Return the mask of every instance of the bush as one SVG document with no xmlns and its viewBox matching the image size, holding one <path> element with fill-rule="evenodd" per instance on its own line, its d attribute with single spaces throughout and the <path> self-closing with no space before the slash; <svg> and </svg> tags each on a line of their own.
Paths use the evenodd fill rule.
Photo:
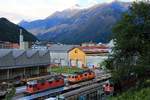
<svg viewBox="0 0 150 100">
<path fill-rule="evenodd" d="M 150 90 L 150 88 L 144 88 L 140 89 L 134 89 L 136 90 L 132 89 L 131 89 L 124 93 L 119 96 L 110 98 L 110 100 L 150 100 L 150 94 L 149 96 Z"/>
<path fill-rule="evenodd" d="M 140 84 L 140 87 L 136 87 L 138 88 L 134 87 L 132 88 L 118 96 L 114 97 L 111 97 L 110 100 L 150 100 L 150 94 L 149 96 L 150 90 L 150 79 L 148 80 L 143 81 L 143 84 Z"/>
<path fill-rule="evenodd" d="M 73 67 L 51 67 L 53 68 L 49 68 L 49 72 L 61 73 L 72 74 L 75 72 L 79 72 L 83 70 L 83 69 L 78 68 L 76 67 L 77 68 Z"/>
</svg>

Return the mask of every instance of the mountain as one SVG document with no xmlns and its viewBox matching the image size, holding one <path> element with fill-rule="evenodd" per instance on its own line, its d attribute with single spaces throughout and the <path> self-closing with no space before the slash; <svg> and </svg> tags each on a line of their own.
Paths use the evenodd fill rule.
<svg viewBox="0 0 150 100">
<path fill-rule="evenodd" d="M 24 40 L 27 41 L 35 41 L 38 39 L 36 37 L 27 31 L 23 28 L 11 22 L 5 18 L 0 18 L 0 41 L 4 41 L 15 42 L 19 42 L 19 31 L 21 28 L 24 36 Z"/>
<path fill-rule="evenodd" d="M 91 41 L 96 42 L 101 42 L 105 43 L 108 42 L 111 38 L 112 31 L 111 30 L 112 28 L 119 19 L 120 19 L 123 12 L 127 11 L 130 4 L 131 3 L 119 2 L 115 2 L 102 4 L 98 4 L 90 8 L 84 9 L 67 9 L 61 12 L 56 12 L 50 16 L 42 20 L 37 20 L 30 22 L 22 22 L 18 24 L 20 25 L 37 36 L 40 40 L 45 40 L 49 41 L 56 42 L 71 44 L 79 44 L 83 42 L 87 42 Z"/>
</svg>

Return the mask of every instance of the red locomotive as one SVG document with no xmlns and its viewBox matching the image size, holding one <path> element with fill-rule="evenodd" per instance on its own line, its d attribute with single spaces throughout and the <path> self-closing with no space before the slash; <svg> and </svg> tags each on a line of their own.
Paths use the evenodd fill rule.
<svg viewBox="0 0 150 100">
<path fill-rule="evenodd" d="M 75 83 L 77 83 L 83 81 L 90 80 L 95 78 L 95 73 L 93 71 L 87 70 L 88 71 L 79 72 L 72 75 L 68 76 L 68 82 L 72 84 Z"/>
<path fill-rule="evenodd" d="M 44 91 L 49 89 L 61 87 L 65 85 L 65 82 L 63 77 L 61 76 L 50 76 L 52 77 L 47 77 L 43 78 L 45 77 L 40 77 L 39 79 L 39 77 L 32 79 L 34 80 L 29 80 L 27 83 L 27 85 L 26 92 L 30 94 L 32 94 L 38 92 Z M 95 77 L 95 73 L 93 71 L 87 70 L 88 71 L 78 72 L 67 77 L 67 79 L 68 83 L 73 84 L 84 81 L 94 79 Z"/>
<path fill-rule="evenodd" d="M 47 79 L 43 78 L 41 79 L 28 81 L 27 84 L 26 92 L 29 93 L 34 93 L 46 90 L 50 89 L 55 88 L 61 87 L 65 85 L 64 80 L 64 78 L 60 76 L 53 76 Z"/>
</svg>

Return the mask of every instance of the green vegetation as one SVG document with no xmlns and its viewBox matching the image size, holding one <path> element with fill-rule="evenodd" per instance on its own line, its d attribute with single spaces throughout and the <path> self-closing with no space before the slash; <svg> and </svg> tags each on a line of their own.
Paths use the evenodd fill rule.
<svg viewBox="0 0 150 100">
<path fill-rule="evenodd" d="M 116 87 L 117 84 L 118 85 L 118 89 L 122 94 L 117 96 L 117 97 L 112 98 L 112 100 L 150 100 L 150 95 L 149 97 L 150 90 L 150 83 L 148 83 L 149 85 L 145 85 L 144 81 L 148 81 L 149 82 L 150 76 L 150 5 L 149 1 L 145 0 L 141 1 L 137 1 L 132 4 L 129 9 L 129 11 L 124 14 L 122 18 L 116 25 L 113 29 L 113 39 L 115 43 L 115 45 L 113 49 L 113 53 L 106 62 L 107 63 L 106 67 L 112 70 L 112 77 Z M 133 83 L 134 85 L 130 84 Z"/>
<path fill-rule="evenodd" d="M 4 100 L 12 100 L 12 98 L 15 94 L 16 90 L 13 86 L 10 91 L 9 90 L 9 94 L 8 92 Z"/>
<path fill-rule="evenodd" d="M 150 88 L 143 88 L 139 89 L 135 89 L 137 90 L 131 89 L 121 95 L 117 97 L 113 97 L 109 99 L 111 100 L 150 100 L 150 94 L 149 96 L 150 90 Z"/>
<path fill-rule="evenodd" d="M 4 41 L 15 42 L 15 43 L 19 42 L 19 30 L 22 29 L 24 37 L 24 40 L 27 41 L 35 41 L 38 39 L 36 37 L 21 27 L 13 23 L 12 23 L 5 18 L 0 18 L 0 41 Z"/>
<path fill-rule="evenodd" d="M 50 69 L 49 67 L 49 72 L 61 73 L 72 74 L 75 72 L 79 72 L 84 70 L 76 67 L 51 67 Z"/>
<path fill-rule="evenodd" d="M 114 97 L 111 97 L 110 100 L 150 100 L 150 94 L 149 96 L 150 90 L 150 86 L 149 88 L 150 84 L 150 80 L 147 80 L 144 82 L 143 83 L 140 87 L 135 88 L 135 87 L 130 89 L 127 91 L 118 96 Z"/>
<path fill-rule="evenodd" d="M 131 75 L 131 74 L 136 76 L 141 79 L 146 78 L 145 72 L 150 69 L 150 26 L 150 3 L 147 2 L 149 1 L 140 1 L 138 2 L 134 2 L 131 6 L 128 12 L 125 13 L 122 18 L 116 25 L 113 29 L 115 46 L 113 49 L 113 55 L 110 56 L 111 60 L 109 60 L 109 67 L 107 68 L 113 68 L 113 76 L 114 80 L 121 81 L 125 78 L 128 79 Z"/>
</svg>

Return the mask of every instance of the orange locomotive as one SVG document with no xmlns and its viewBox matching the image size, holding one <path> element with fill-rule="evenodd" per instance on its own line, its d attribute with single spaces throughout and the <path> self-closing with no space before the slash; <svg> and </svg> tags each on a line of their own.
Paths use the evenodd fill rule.
<svg viewBox="0 0 150 100">
<path fill-rule="evenodd" d="M 95 78 L 95 73 L 93 71 L 87 70 L 88 71 L 79 72 L 72 75 L 68 76 L 68 82 L 71 84 L 77 83 L 83 81 L 93 79 Z"/>
<path fill-rule="evenodd" d="M 41 79 L 28 81 L 27 84 L 26 92 L 29 93 L 34 93 L 46 90 L 54 88 L 60 87 L 65 85 L 64 80 L 61 76 L 54 76 L 48 79 L 43 78 Z"/>
<path fill-rule="evenodd" d="M 63 77 L 62 76 L 58 76 L 59 75 L 55 76 L 47 77 L 42 77 L 34 78 L 32 81 L 32 79 L 27 82 L 27 86 L 26 91 L 27 93 L 32 94 L 38 92 L 44 91 L 49 89 L 61 87 L 65 85 L 65 82 Z M 88 71 L 79 72 L 69 76 L 67 78 L 68 83 L 73 84 L 83 81 L 90 80 L 95 78 L 95 73 L 93 71 L 87 70 Z"/>
</svg>

